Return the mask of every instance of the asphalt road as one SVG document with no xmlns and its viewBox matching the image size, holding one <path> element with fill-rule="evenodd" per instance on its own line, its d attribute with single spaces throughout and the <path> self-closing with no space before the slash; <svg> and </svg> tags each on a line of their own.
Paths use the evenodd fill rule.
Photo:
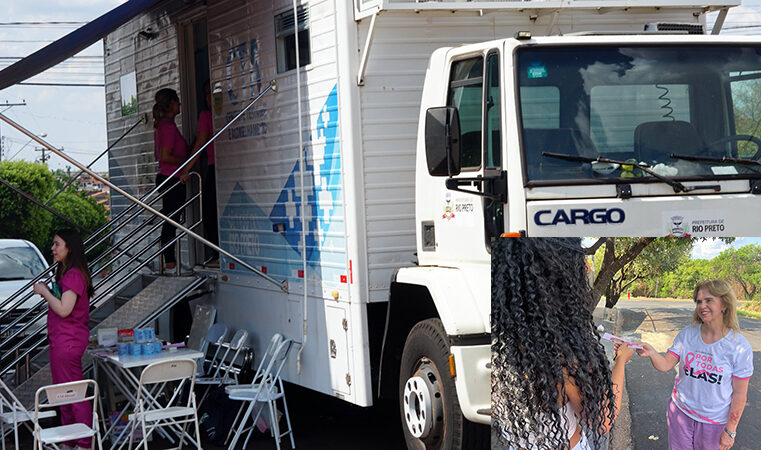
<svg viewBox="0 0 761 450">
<path fill-rule="evenodd" d="M 631 417 L 631 433 L 634 450 L 649 450 L 668 449 L 668 438 L 665 415 L 666 407 L 673 385 L 676 370 L 663 373 L 654 369 L 648 358 L 641 358 L 635 355 L 626 370 L 626 377 Z M 617 306 L 621 315 L 622 337 L 648 342 L 661 352 L 665 352 L 679 331 L 691 324 L 694 302 L 640 301 L 621 300 Z M 757 449 L 761 446 L 761 373 L 761 320 L 740 317 L 741 334 L 747 338 L 754 350 L 754 374 L 751 378 L 748 396 L 748 401 L 739 425 L 735 449 Z"/>
</svg>

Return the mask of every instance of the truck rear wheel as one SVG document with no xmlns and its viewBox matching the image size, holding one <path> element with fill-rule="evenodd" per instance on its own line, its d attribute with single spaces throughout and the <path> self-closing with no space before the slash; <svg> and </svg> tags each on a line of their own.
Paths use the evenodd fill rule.
<svg viewBox="0 0 761 450">
<path fill-rule="evenodd" d="M 403 431 L 408 450 L 448 450 L 489 448 L 490 437 L 486 426 L 479 426 L 466 420 L 461 412 L 453 378 L 449 372 L 449 342 L 441 321 L 437 319 L 427 319 L 416 324 L 410 332 L 405 343 L 402 355 L 399 382 L 399 398 Z"/>
</svg>

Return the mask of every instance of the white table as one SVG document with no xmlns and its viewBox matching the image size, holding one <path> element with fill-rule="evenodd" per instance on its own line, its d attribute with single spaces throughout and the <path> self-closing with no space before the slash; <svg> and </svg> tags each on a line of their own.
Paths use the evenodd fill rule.
<svg viewBox="0 0 761 450">
<path fill-rule="evenodd" d="M 125 397 L 128 402 L 118 415 L 121 417 L 130 406 L 137 407 L 137 392 L 139 388 L 139 373 L 130 369 L 142 368 L 153 363 L 182 359 L 200 360 L 204 355 L 201 351 L 184 348 L 173 350 L 165 350 L 159 353 L 147 355 L 121 355 L 95 350 L 89 351 L 93 358 L 96 375 L 100 370 Z M 129 441 L 125 439 L 119 446 L 119 441 L 126 432 L 132 428 L 130 423 L 118 436 L 113 436 L 115 423 L 106 429 L 104 436 L 111 436 L 111 449 L 120 448 Z M 163 389 L 165 385 L 161 385 L 154 390 L 148 391 L 144 389 L 144 395 L 151 401 L 156 402 L 155 395 Z M 174 444 L 174 439 L 163 430 L 157 430 Z M 176 387 L 173 396 L 177 394 L 184 384 L 184 380 Z M 105 415 L 101 412 L 105 427 Z M 182 430 L 175 430 L 182 434 Z"/>
<path fill-rule="evenodd" d="M 117 366 L 122 369 L 129 369 L 139 367 L 144 367 L 156 362 L 161 362 L 179 359 L 198 359 L 204 356 L 202 352 L 186 348 L 182 348 L 174 350 L 163 350 L 162 352 L 148 355 L 120 355 L 113 353 L 98 356 L 97 352 L 93 352 L 93 356 Z"/>
</svg>

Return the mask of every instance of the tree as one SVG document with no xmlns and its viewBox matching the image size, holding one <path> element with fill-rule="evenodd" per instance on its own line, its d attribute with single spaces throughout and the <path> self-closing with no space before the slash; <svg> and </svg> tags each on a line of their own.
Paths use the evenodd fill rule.
<svg viewBox="0 0 761 450">
<path fill-rule="evenodd" d="M 753 299 L 757 295 L 759 286 L 761 286 L 761 247 L 755 244 L 751 244 L 738 248 L 728 248 L 718 255 L 713 261 L 715 267 L 718 275 L 734 282 L 742 288 L 745 298 L 749 300 Z"/>
<path fill-rule="evenodd" d="M 4 185 L 0 185 L 0 237 L 26 239 L 32 242 L 39 248 L 44 250 L 48 241 L 52 215 L 22 197 Z M 0 162 L 0 177 L 19 189 L 38 199 L 46 199 L 51 195 L 54 177 L 44 164 L 21 161 L 6 161 Z"/>
<path fill-rule="evenodd" d="M 636 258 L 642 250 L 650 244 L 656 238 L 622 238 L 609 237 L 600 239 L 587 249 L 587 254 L 594 255 L 598 252 L 598 250 L 602 252 L 600 264 L 593 285 L 591 303 L 588 308 L 594 309 L 605 291 L 606 292 L 617 273 L 627 264 Z M 619 245 L 617 250 L 617 241 L 624 244 Z M 623 243 L 623 239 L 628 239 L 628 242 Z"/>
<path fill-rule="evenodd" d="M 0 238 L 22 238 L 32 242 L 49 258 L 49 251 L 55 231 L 62 228 L 77 228 L 85 238 L 91 233 L 107 222 L 108 213 L 104 207 L 72 185 L 49 203 L 49 208 L 59 213 L 81 228 L 76 227 L 26 199 L 4 185 L 0 184 Z M 5 161 L 0 164 L 0 176 L 18 189 L 28 194 L 43 204 L 66 182 L 66 173 L 60 170 L 53 173 L 43 164 L 20 161 Z M 98 250 L 105 251 L 102 245 Z"/>
<path fill-rule="evenodd" d="M 717 274 L 712 261 L 701 259 L 686 261 L 674 270 L 661 275 L 660 277 L 654 277 L 648 282 L 652 283 L 656 280 L 660 281 L 659 291 L 654 294 L 663 297 L 691 298 L 695 286 L 698 281 L 717 277 Z"/>
<path fill-rule="evenodd" d="M 87 230 L 87 232 L 81 232 L 84 240 L 91 234 L 107 222 L 107 212 L 104 207 L 82 193 L 73 189 L 68 189 L 52 200 L 49 206 Z M 52 245 L 53 235 L 57 229 L 65 228 L 71 228 L 71 225 L 67 223 L 58 217 L 54 217 L 51 222 L 49 237 L 49 245 Z M 93 255 L 99 254 L 107 249 L 101 245 L 94 251 L 90 253 Z"/>
<path fill-rule="evenodd" d="M 593 286 L 590 309 L 594 308 L 604 293 L 606 297 L 606 307 L 613 307 L 619 299 L 622 292 L 634 282 L 638 280 L 676 269 L 680 263 L 686 261 L 686 257 L 691 250 L 695 240 L 704 238 L 654 238 L 650 237 L 634 238 L 619 238 L 610 237 L 597 239 L 596 243 L 587 249 L 587 254 L 596 255 L 598 269 Z M 730 242 L 735 238 L 721 238 L 726 242 Z"/>
</svg>

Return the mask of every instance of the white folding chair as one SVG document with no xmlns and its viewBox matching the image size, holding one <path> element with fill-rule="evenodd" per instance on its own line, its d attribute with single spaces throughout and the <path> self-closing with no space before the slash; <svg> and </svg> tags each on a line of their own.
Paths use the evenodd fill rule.
<svg viewBox="0 0 761 450">
<path fill-rule="evenodd" d="M 228 449 L 234 449 L 236 444 L 243 432 L 248 432 L 242 448 L 246 448 L 259 418 L 266 405 L 268 411 L 272 435 L 276 441 L 276 448 L 280 450 L 280 441 L 285 435 L 290 435 L 291 448 L 295 448 L 295 442 L 287 405 L 281 373 L 286 362 L 290 350 L 293 344 L 293 340 L 288 339 L 280 341 L 262 372 L 259 382 L 254 384 L 250 389 L 242 388 L 232 389 L 228 394 L 231 399 L 242 401 L 249 405 L 235 429 L 235 433 Z M 287 424 L 287 430 L 281 433 L 279 423 L 277 405 L 277 400 L 282 400 L 284 413 Z M 249 418 L 251 418 L 251 425 L 246 427 Z"/>
<path fill-rule="evenodd" d="M 142 429 L 142 443 L 145 450 L 148 450 L 147 440 L 151 433 L 157 428 L 171 427 L 174 432 L 181 428 L 180 442 L 178 449 L 182 449 L 186 436 L 201 450 L 200 433 L 195 398 L 193 391 L 196 371 L 196 362 L 191 359 L 178 359 L 154 363 L 147 366 L 141 374 L 136 402 L 136 408 L 135 413 L 129 416 L 133 432 L 138 420 Z M 180 382 L 171 396 L 163 404 L 151 394 L 149 388 L 153 385 L 175 381 Z M 180 392 L 186 379 L 190 382 L 187 400 L 183 406 Z M 186 433 L 187 423 L 195 423 L 195 440 Z M 132 449 L 132 440 L 130 439 L 128 448 Z"/>
<path fill-rule="evenodd" d="M 211 359 L 202 358 L 198 370 L 198 376 L 204 376 L 209 374 L 218 362 L 217 359 L 220 353 L 223 344 L 226 338 L 228 330 L 227 326 L 218 322 L 212 326 L 207 333 L 203 341 L 200 351 L 206 355 L 208 352 L 208 348 L 211 344 L 215 346 L 215 350 Z M 208 369 L 206 367 L 208 363 Z"/>
<path fill-rule="evenodd" d="M 239 389 L 251 389 L 258 383 L 266 364 L 268 364 L 274 352 L 284 339 L 282 335 L 276 332 L 272 337 L 260 360 L 260 362 L 255 372 L 252 382 L 247 384 L 243 384 L 229 385 L 225 387 L 225 391 L 229 394 L 232 390 Z"/>
<path fill-rule="evenodd" d="M 58 444 L 64 442 L 87 438 L 91 438 L 93 447 L 96 440 L 98 448 L 102 450 L 102 445 L 97 412 L 98 392 L 98 386 L 96 382 L 90 379 L 45 386 L 38 389 L 35 394 L 34 429 L 34 444 L 36 449 L 42 450 L 44 444 Z M 43 416 L 42 412 L 47 409 L 84 402 L 92 401 L 92 424 L 77 423 L 46 428 L 41 427 L 39 421 Z M 91 388 L 92 392 L 89 396 L 87 392 Z M 42 393 L 46 399 L 41 400 Z"/>
<path fill-rule="evenodd" d="M 220 345 L 226 349 L 222 355 L 216 362 L 216 367 L 213 366 L 209 368 L 215 370 L 209 375 L 196 378 L 196 384 L 206 386 L 205 392 L 198 403 L 199 408 L 207 396 L 211 386 L 218 386 L 238 383 L 237 373 L 233 370 L 242 349 L 248 338 L 248 332 L 239 328 L 235 333 L 229 342 Z M 228 361 L 228 356 L 232 350 L 234 353 Z"/>
<path fill-rule="evenodd" d="M 6 436 L 13 431 L 14 439 L 15 449 L 19 449 L 18 427 L 22 424 L 33 433 L 33 427 L 29 425 L 34 422 L 34 416 L 33 412 L 28 411 L 3 381 L 0 378 L 0 439 L 2 439 L 2 450 L 6 449 L 5 440 Z M 56 416 L 56 411 L 50 410 L 48 411 L 42 411 L 40 415 L 41 419 Z"/>
<path fill-rule="evenodd" d="M 273 354 L 283 340 L 283 336 L 276 332 L 272 337 L 260 360 L 251 383 L 239 385 L 229 385 L 225 387 L 225 391 L 228 395 L 233 391 L 239 389 L 257 389 L 257 387 L 260 383 L 262 378 L 264 369 L 271 359 Z M 244 410 L 246 403 L 242 403 L 233 422 L 233 425 L 228 432 L 225 442 L 229 441 L 235 430 L 235 426 Z"/>
</svg>

